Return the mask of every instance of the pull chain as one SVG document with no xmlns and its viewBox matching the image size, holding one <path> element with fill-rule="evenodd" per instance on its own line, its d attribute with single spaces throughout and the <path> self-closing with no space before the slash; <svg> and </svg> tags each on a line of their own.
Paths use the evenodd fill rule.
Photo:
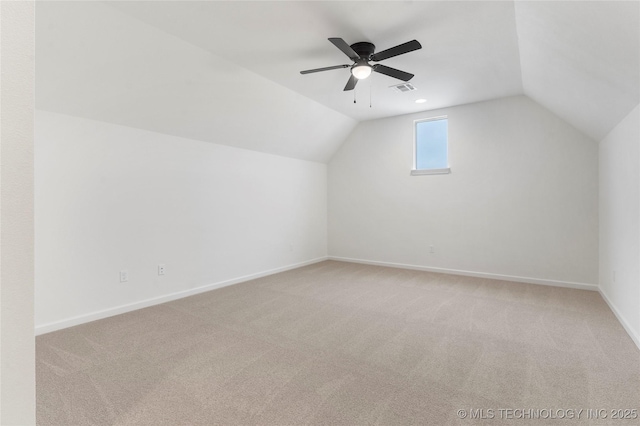
<svg viewBox="0 0 640 426">
<path fill-rule="evenodd" d="M 371 81 L 369 81 L 370 97 L 370 108 L 372 108 L 372 88 Z"/>
<path fill-rule="evenodd" d="M 353 91 L 354 95 L 354 99 L 353 103 L 356 104 L 356 90 L 355 87 Z"/>
</svg>

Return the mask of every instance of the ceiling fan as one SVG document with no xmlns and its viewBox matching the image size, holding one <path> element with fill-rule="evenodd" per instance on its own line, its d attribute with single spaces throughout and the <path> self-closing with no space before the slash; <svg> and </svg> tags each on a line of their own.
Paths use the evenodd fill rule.
<svg viewBox="0 0 640 426">
<path fill-rule="evenodd" d="M 370 65 L 369 61 L 377 62 L 416 50 L 421 49 L 421 45 L 416 39 L 385 50 L 374 54 L 375 48 L 374 44 L 367 42 L 360 42 L 349 45 L 341 38 L 329 38 L 328 40 L 349 57 L 355 63 L 320 68 L 302 71 L 299 73 L 306 74 L 344 68 L 351 68 L 351 75 L 343 91 L 353 90 L 357 84 L 358 80 L 367 78 L 372 72 L 376 72 L 405 81 L 409 81 L 414 75 L 397 69 L 378 64 Z"/>
</svg>

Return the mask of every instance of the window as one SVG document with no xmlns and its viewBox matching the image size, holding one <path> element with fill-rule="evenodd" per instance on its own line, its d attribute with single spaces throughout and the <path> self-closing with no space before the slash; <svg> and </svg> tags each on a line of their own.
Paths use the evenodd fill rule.
<svg viewBox="0 0 640 426">
<path fill-rule="evenodd" d="M 446 116 L 414 121 L 414 167 L 410 174 L 414 175 L 435 174 L 443 174 L 450 173 L 448 158 L 448 121 Z"/>
</svg>

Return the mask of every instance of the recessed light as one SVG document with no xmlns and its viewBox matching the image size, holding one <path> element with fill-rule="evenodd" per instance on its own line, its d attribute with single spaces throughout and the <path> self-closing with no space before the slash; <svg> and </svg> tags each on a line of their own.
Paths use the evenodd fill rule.
<svg viewBox="0 0 640 426">
<path fill-rule="evenodd" d="M 414 102 L 420 104 L 420 103 L 424 103 L 428 100 L 424 99 L 418 99 Z"/>
</svg>

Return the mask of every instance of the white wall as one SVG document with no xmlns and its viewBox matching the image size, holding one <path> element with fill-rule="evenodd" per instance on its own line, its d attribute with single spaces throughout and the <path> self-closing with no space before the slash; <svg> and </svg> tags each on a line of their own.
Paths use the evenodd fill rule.
<svg viewBox="0 0 640 426">
<path fill-rule="evenodd" d="M 595 289 L 598 277 L 598 144 L 525 96 L 519 96 L 439 110 L 360 123 L 329 163 L 328 174 L 329 202 L 329 256 L 519 277 L 531 281 L 564 285 L 583 284 Z M 453 172 L 449 175 L 409 176 L 413 158 L 413 120 L 445 115 L 449 117 L 450 163 Z M 429 245 L 434 245 L 435 253 L 429 254 Z"/>
<path fill-rule="evenodd" d="M 35 424 L 35 346 L 33 326 L 33 264 L 34 260 L 33 183 L 34 35 L 33 31 L 35 22 L 34 2 L 25 1 L 17 2 L 0 1 L 0 61 L 2 65 L 0 80 L 0 201 L 0 425 L 26 425 Z"/>
<path fill-rule="evenodd" d="M 38 331 L 42 332 L 103 316 L 100 311 L 116 312 L 118 307 L 297 264 L 326 256 L 326 165 L 136 129 L 38 110 L 36 116 L 36 181 L 35 185 L 36 255 L 35 320 Z M 119 272 L 128 269 L 130 282 L 119 283 Z M 160 278 L 156 272 L 158 263 L 166 264 L 166 275 Z"/>
<path fill-rule="evenodd" d="M 600 285 L 601 291 L 624 326 L 640 348 L 640 157 L 640 104 L 608 134 L 599 144 L 600 160 L 599 168 L 600 178 Z"/>
</svg>

